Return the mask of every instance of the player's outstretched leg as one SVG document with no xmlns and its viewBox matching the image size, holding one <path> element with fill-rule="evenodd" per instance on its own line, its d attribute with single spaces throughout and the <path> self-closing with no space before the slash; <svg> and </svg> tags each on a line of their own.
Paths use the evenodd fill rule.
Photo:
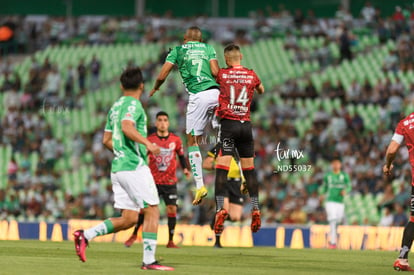
<svg viewBox="0 0 414 275">
<path fill-rule="evenodd" d="M 73 233 L 74 237 L 75 247 L 76 252 L 82 262 L 86 262 L 86 255 L 85 251 L 89 241 L 98 236 L 109 234 L 114 232 L 114 226 L 111 220 L 109 219 L 108 219 L 103 222 L 95 226 L 85 230 L 78 230 Z"/>
<path fill-rule="evenodd" d="M 143 223 L 144 219 L 144 215 L 142 211 L 141 211 L 138 217 L 138 221 L 134 228 L 134 230 L 130 237 L 124 242 L 125 247 L 131 247 L 136 240 L 137 238 L 137 234 L 140 227 Z"/>
<path fill-rule="evenodd" d="M 224 229 L 224 223 L 228 216 L 228 213 L 226 209 L 224 209 L 224 200 L 226 193 L 226 189 L 225 185 L 227 182 L 227 176 L 229 167 L 220 165 L 217 165 L 216 170 L 215 190 L 216 210 L 217 210 L 215 220 L 214 230 L 216 235 L 221 234 Z"/>
<path fill-rule="evenodd" d="M 405 227 L 403 234 L 401 249 L 399 253 L 398 259 L 395 261 L 393 266 L 396 271 L 414 271 L 414 269 L 411 268 L 408 263 L 408 254 L 411 248 L 413 242 L 414 230 L 414 217 L 412 216 L 411 216 L 409 221 Z"/>
<path fill-rule="evenodd" d="M 88 240 L 85 238 L 83 230 L 78 230 L 73 233 L 76 253 L 81 261 L 84 262 L 86 261 L 86 254 L 85 252 L 88 245 Z"/>
<path fill-rule="evenodd" d="M 261 213 L 259 207 L 258 193 L 259 187 L 256 172 L 253 166 L 248 168 L 243 168 L 243 173 L 246 179 L 246 182 L 248 191 L 251 201 L 252 214 L 251 229 L 254 233 L 260 230 L 261 226 Z"/>
</svg>

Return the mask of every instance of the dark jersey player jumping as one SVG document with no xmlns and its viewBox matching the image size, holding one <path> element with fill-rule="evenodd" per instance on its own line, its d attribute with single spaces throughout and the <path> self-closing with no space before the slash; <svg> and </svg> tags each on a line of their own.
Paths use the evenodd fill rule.
<svg viewBox="0 0 414 275">
<path fill-rule="evenodd" d="M 226 192 L 227 176 L 232 157 L 235 149 L 239 152 L 242 170 L 244 176 L 246 181 L 246 186 L 251 200 L 252 216 L 251 228 L 252 232 L 257 232 L 261 226 L 261 217 L 258 200 L 258 183 L 256 173 L 254 167 L 254 145 L 252 131 L 252 127 L 250 121 L 250 106 L 255 90 L 260 94 L 264 93 L 264 88 L 260 80 L 254 71 L 241 66 L 242 55 L 240 49 L 237 45 L 231 44 L 224 49 L 225 60 L 228 68 L 220 69 L 217 78 L 217 82 L 220 86 L 219 105 L 217 114 L 220 119 L 219 136 L 219 144 L 221 144 L 216 161 L 216 170 L 215 193 L 217 214 L 214 228 L 215 234 L 220 234 L 224 228 L 223 224 L 228 217 L 228 210 L 224 208 L 224 199 Z"/>
</svg>

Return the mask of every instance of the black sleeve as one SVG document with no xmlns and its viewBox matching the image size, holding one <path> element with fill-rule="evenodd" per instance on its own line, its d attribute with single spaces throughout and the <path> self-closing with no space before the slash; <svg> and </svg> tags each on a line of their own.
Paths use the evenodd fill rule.
<svg viewBox="0 0 414 275">
<path fill-rule="evenodd" d="M 180 164 L 182 168 L 183 169 L 187 168 L 188 169 L 187 161 L 186 160 L 184 156 L 185 155 L 180 155 L 178 156 L 179 158 Z"/>
</svg>

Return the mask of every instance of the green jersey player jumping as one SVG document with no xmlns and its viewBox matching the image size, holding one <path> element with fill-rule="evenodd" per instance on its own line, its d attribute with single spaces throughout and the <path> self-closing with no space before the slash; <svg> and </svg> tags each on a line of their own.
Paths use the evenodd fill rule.
<svg viewBox="0 0 414 275">
<path fill-rule="evenodd" d="M 184 44 L 176 47 L 169 53 L 150 94 L 151 97 L 161 86 L 169 74 L 172 68 L 176 65 L 179 71 L 186 89 L 189 94 L 189 99 L 186 116 L 186 130 L 189 154 L 189 158 L 193 176 L 195 180 L 197 190 L 193 204 L 196 205 L 200 203 L 203 197 L 207 196 L 207 190 L 204 186 L 202 174 L 202 159 L 198 144 L 211 115 L 214 109 L 218 105 L 219 87 L 215 80 L 219 68 L 214 47 L 202 42 L 202 35 L 201 30 L 197 27 L 190 27 L 186 32 L 184 36 Z"/>
<path fill-rule="evenodd" d="M 341 162 L 339 158 L 336 158 L 331 161 L 331 165 L 332 171 L 326 173 L 324 177 L 323 182 L 320 188 L 320 194 L 324 196 L 325 202 L 325 208 L 327 215 L 327 219 L 329 223 L 330 227 L 330 237 L 329 248 L 334 249 L 336 248 L 337 236 L 337 225 L 342 222 L 344 217 L 345 207 L 343 201 L 345 195 L 351 191 L 351 184 L 349 175 L 341 170 Z"/>
</svg>

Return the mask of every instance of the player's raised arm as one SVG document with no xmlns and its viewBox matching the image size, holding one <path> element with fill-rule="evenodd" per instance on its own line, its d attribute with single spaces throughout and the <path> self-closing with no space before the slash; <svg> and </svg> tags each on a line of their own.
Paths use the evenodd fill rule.
<svg viewBox="0 0 414 275">
<path fill-rule="evenodd" d="M 123 120 L 122 123 L 122 131 L 125 135 L 128 138 L 134 141 L 142 144 L 145 145 L 150 152 L 156 155 L 160 153 L 160 148 L 157 146 L 151 143 L 148 139 L 144 137 L 136 130 L 135 125 L 132 121 L 128 120 Z"/>
<path fill-rule="evenodd" d="M 174 64 L 167 61 L 168 62 L 165 62 L 161 69 L 161 70 L 156 80 L 153 88 L 150 92 L 150 96 L 152 96 L 154 95 L 156 91 L 158 91 L 161 86 L 165 81 L 172 69 L 174 65 Z"/>
</svg>

